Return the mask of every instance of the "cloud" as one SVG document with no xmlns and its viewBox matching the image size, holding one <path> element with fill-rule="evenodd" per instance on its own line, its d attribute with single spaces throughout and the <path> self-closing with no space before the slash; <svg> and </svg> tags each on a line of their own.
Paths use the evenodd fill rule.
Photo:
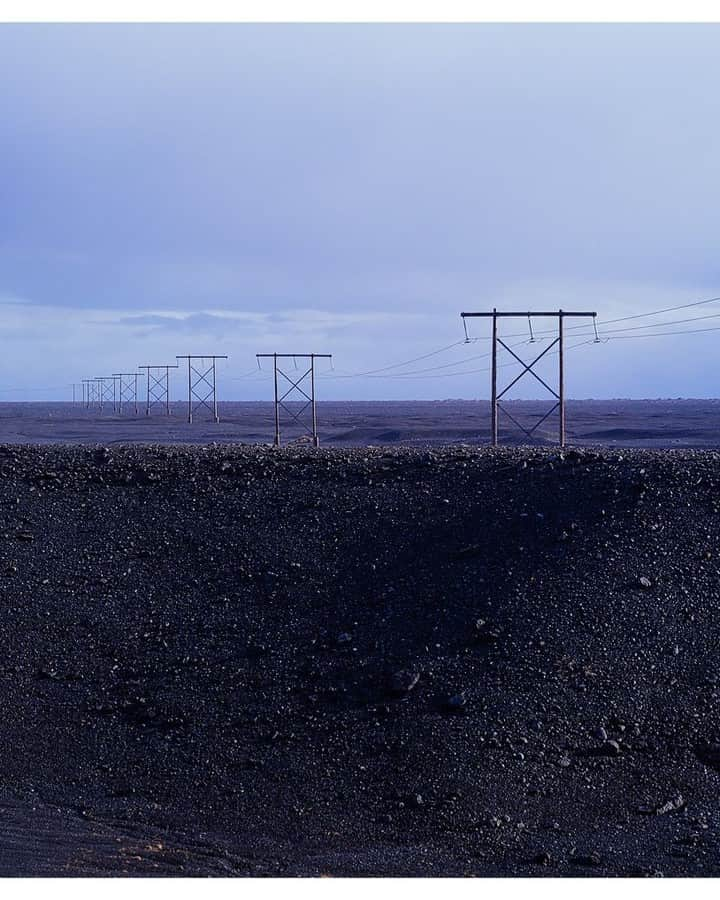
<svg viewBox="0 0 720 900">
<path fill-rule="evenodd" d="M 4 190 L 0 255 L 3 357 L 0 374 L 22 369 L 56 382 L 169 358 L 180 352 L 227 352 L 230 367 L 251 368 L 255 352 L 332 352 L 345 371 L 362 371 L 423 355 L 462 337 L 461 309 L 590 307 L 605 320 L 716 294 L 720 278 L 716 247 L 720 228 L 717 93 L 720 63 L 714 26 L 463 26 L 263 27 L 0 27 L 0 77 L 3 81 Z M 580 396 L 717 392 L 708 377 L 717 355 L 713 335 L 624 342 L 574 352 L 568 363 L 568 391 Z M 487 395 L 487 378 L 471 366 L 463 377 L 330 382 L 324 388 L 341 396 L 427 397 Z M 103 91 L 96 91 L 98 66 L 103 70 Z M 460 359 L 476 347 L 450 351 Z"/>
<path fill-rule="evenodd" d="M 253 338 L 285 340 L 291 337 L 303 338 L 310 337 L 337 336 L 350 329 L 362 329 L 364 334 L 379 330 L 405 328 L 411 325 L 427 324 L 430 316 L 419 314 L 408 316 L 403 314 L 378 311 L 374 312 L 351 313 L 314 309 L 304 309 L 273 312 L 248 311 L 244 312 L 226 311 L 206 311 L 194 313 L 174 312 L 149 312 L 133 316 L 121 315 L 113 322 L 119 327 L 136 329 L 138 334 L 160 333 L 219 336 L 225 336 L 231 333 L 247 339 Z"/>
<path fill-rule="evenodd" d="M 261 320 L 250 314 L 232 314 L 228 315 L 205 313 L 171 315 L 154 313 L 118 317 L 115 324 L 122 327 L 134 329 L 139 334 L 161 333 L 220 336 L 259 324 Z"/>
</svg>

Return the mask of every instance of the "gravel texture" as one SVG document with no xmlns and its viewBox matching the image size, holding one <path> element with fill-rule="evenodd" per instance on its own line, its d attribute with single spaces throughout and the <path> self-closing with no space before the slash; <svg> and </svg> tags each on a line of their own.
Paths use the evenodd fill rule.
<svg viewBox="0 0 720 900">
<path fill-rule="evenodd" d="M 710 451 L 602 452 L 477 448 L 320 450 L 255 447 L 36 447 L 0 446 L 0 810 L 0 874 L 474 875 L 720 875 L 720 541 L 720 454 Z"/>
</svg>

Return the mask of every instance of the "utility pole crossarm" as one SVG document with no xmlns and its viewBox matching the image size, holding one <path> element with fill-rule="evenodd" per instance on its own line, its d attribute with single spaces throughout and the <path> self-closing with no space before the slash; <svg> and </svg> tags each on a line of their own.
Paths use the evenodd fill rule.
<svg viewBox="0 0 720 900">
<path fill-rule="evenodd" d="M 547 317 L 596 317 L 597 312 L 593 311 L 573 311 L 558 310 L 554 311 L 542 311 L 536 312 L 532 311 L 516 312 L 497 312 L 493 311 L 487 312 L 460 312 L 462 318 L 471 317 L 499 318 L 514 317 L 524 318 Z"/>
</svg>

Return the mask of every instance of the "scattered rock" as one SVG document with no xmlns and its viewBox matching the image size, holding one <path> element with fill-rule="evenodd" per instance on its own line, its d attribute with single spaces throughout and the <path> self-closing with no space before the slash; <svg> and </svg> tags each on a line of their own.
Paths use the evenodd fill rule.
<svg viewBox="0 0 720 900">
<path fill-rule="evenodd" d="M 105 447 L 99 447 L 95 452 L 93 458 L 95 463 L 99 465 L 104 465 L 109 461 L 111 454 L 109 448 Z"/>
<path fill-rule="evenodd" d="M 588 854 L 580 855 L 573 855 L 572 860 L 573 864 L 582 866 L 595 867 L 601 865 L 601 859 L 598 853 L 593 851 Z"/>
<path fill-rule="evenodd" d="M 647 815 L 664 815 L 672 812 L 681 810 L 685 808 L 687 804 L 682 794 L 678 792 L 669 799 L 663 803 L 641 807 L 640 812 Z"/>
<path fill-rule="evenodd" d="M 616 740 L 611 739 L 606 741 L 605 741 L 601 748 L 604 756 L 614 757 L 620 755 L 621 751 L 621 746 Z"/>
<path fill-rule="evenodd" d="M 500 634 L 500 630 L 490 625 L 486 620 L 479 618 L 474 622 L 474 636 L 477 641 L 481 643 L 490 643 L 498 640 Z"/>
<path fill-rule="evenodd" d="M 413 690 L 418 683 L 420 678 L 420 674 L 417 670 L 408 669 L 394 672 L 390 677 L 388 686 L 391 692 L 398 695 L 406 694 Z"/>
<path fill-rule="evenodd" d="M 449 696 L 445 701 L 443 705 L 447 711 L 456 713 L 464 710 L 467 701 L 465 693 L 462 692 Z"/>
</svg>

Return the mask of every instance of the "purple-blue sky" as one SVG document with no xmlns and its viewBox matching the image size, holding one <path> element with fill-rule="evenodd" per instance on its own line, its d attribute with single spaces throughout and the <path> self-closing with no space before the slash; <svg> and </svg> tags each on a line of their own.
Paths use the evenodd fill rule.
<svg viewBox="0 0 720 900">
<path fill-rule="evenodd" d="M 0 26 L 0 340 L 0 399 L 67 398 L 69 382 L 196 352 L 228 353 L 231 361 L 221 372 L 222 396 L 253 399 L 268 397 L 266 381 L 234 378 L 253 369 L 255 352 L 332 351 L 338 374 L 364 371 L 426 353 L 462 338 L 461 309 L 592 307 L 605 319 L 720 295 L 720 26 L 135 25 Z M 617 341 L 578 349 L 568 361 L 568 392 L 574 396 L 714 396 L 719 332 L 683 337 Z M 487 396 L 486 373 L 453 377 L 323 378 L 323 398 Z M 485 351 L 483 344 L 462 345 L 393 374 L 461 361 Z M 530 382 L 517 396 L 536 396 Z"/>
</svg>

